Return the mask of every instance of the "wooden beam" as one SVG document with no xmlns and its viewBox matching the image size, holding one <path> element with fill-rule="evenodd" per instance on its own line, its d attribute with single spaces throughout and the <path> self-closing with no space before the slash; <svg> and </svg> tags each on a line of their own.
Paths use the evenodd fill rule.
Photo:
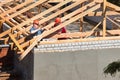
<svg viewBox="0 0 120 80">
<path fill-rule="evenodd" d="M 95 2 L 91 2 L 91 3 L 86 5 L 79 9 L 69 14 L 62 18 L 60 19 L 63 21 L 64 21 L 70 18 L 71 17 L 76 15 L 80 13 L 81 10 L 85 10 L 88 6 L 92 6 L 96 3 Z M 45 22 L 47 18 L 48 19 L 51 19 L 56 16 L 54 15 L 57 13 L 58 13 L 58 14 L 64 10 L 65 9 L 59 11 L 54 14 L 53 15 L 52 13 L 52 18 L 49 17 L 50 18 L 47 17 L 41 20 L 40 23 L 41 24 Z M 48 25 L 46 25 L 46 28 L 50 28 L 51 27 L 55 24 L 53 23 L 55 22 L 51 23 Z M 21 43 L 22 41 L 26 41 L 24 39 L 26 38 L 21 38 L 23 39 L 17 40 Z M 72 8 L 73 7 L 72 3 L 69 7 L 70 8 Z M 65 10 L 67 8 L 66 6 Z M 78 3 L 77 1 L 76 3 Z M 30 29 L 29 27 L 28 29 Z M 74 2 L 74 4 L 75 4 L 75 3 Z M 50 16 L 51 16 L 51 15 L 50 14 Z"/>
<path fill-rule="evenodd" d="M 41 0 L 43 1 L 40 0 L 36 2 L 27 7 L 26 7 L 23 9 L 19 11 L 16 11 L 18 12 L 11 15 L 8 17 L 6 18 L 8 19 L 12 18 L 16 16 L 29 10 L 45 2 L 49 0 Z"/>
<path fill-rule="evenodd" d="M 113 20 L 108 17 L 105 17 L 114 24 L 120 29 L 120 24 L 119 24 Z"/>
<path fill-rule="evenodd" d="M 61 10 L 56 13 L 53 14 L 48 17 L 43 19 L 43 20 L 40 21 L 41 24 L 45 22 L 47 20 L 51 19 L 60 14 L 63 12 L 67 11 L 67 10 L 71 9 L 71 7 L 72 5 L 72 7 L 75 6 L 80 5 L 78 4 L 83 3 L 81 2 L 79 3 L 77 2 L 68 7 L 66 7 L 66 8 Z M 72 0 L 66 0 L 68 1 L 64 1 L 64 3 L 61 3 L 57 5 L 46 11 L 40 14 L 43 15 L 47 14 L 47 13 L 52 11 L 53 10 L 54 10 L 63 5 L 70 2 Z M 83 2 L 86 1 L 87 0 L 83 0 Z M 17 26 L 23 25 L 21 24 Z M 32 19 L 34 19 L 33 17 Z M 40 18 L 40 15 L 39 16 Z M 38 19 L 38 16 L 37 17 Z M 41 17 L 42 17 L 42 16 L 41 15 Z M 25 23 L 24 22 L 24 24 L 25 24 Z M 13 29 L 14 31 L 14 28 Z M 23 31 L 23 30 L 22 29 L 22 31 Z"/>
<path fill-rule="evenodd" d="M 49 0 L 48 3 L 56 3 L 63 2 L 65 0 Z"/>
<path fill-rule="evenodd" d="M 15 1 L 13 0 L 3 0 L 1 1 L 0 2 L 0 6 L 1 6 L 10 2 Z"/>
<path fill-rule="evenodd" d="M 62 28 L 63 26 L 60 25 L 54 28 L 49 31 L 44 32 L 40 35 L 36 37 L 34 42 L 23 52 L 19 58 L 21 60 L 32 50 L 30 49 L 34 49 L 33 48 L 38 42 L 39 41 L 44 37 L 45 37 L 50 34 Z M 100 8 L 100 6 L 102 5 L 98 4 L 85 11 L 77 15 L 69 20 L 68 20 L 62 24 L 65 26 L 73 22 L 86 15 L 92 11 L 96 10 L 96 9 Z"/>
<path fill-rule="evenodd" d="M 37 15 L 32 18 L 27 20 L 28 21 L 25 21 L 22 23 L 12 28 L 12 30 L 15 30 L 20 27 L 25 25 L 33 21 L 34 20 L 44 16 L 45 15 L 51 12 L 52 11 L 57 9 L 63 5 L 70 2 L 72 0 L 68 0 L 66 1 L 62 2 L 64 3 L 59 3 L 59 4 L 43 12 Z M 12 31 L 10 30 L 8 30 L 0 34 L 0 37 L 2 37 L 6 34 L 8 34 Z M 21 32 L 25 32 L 25 30 L 21 30 Z"/>
<path fill-rule="evenodd" d="M 13 34 L 10 33 L 8 34 L 11 39 L 15 44 L 21 52 L 24 52 L 24 50 L 20 45 L 13 35 Z"/>
<path fill-rule="evenodd" d="M 106 6 L 111 8 L 117 11 L 120 11 L 120 7 L 116 5 L 109 2 L 106 2 Z"/>
<path fill-rule="evenodd" d="M 52 14 L 46 18 L 42 19 L 40 22 L 40 24 L 42 24 L 49 20 L 54 18 L 67 11 L 68 10 L 69 10 L 77 6 L 78 5 L 79 5 L 87 0 L 82 0 L 80 3 L 79 0 L 74 3 L 60 10 L 53 14 Z M 81 12 L 80 10 L 79 13 Z M 93 4 L 95 4 L 94 2 Z"/>
<path fill-rule="evenodd" d="M 87 15 L 88 16 L 102 16 L 103 12 L 102 11 L 98 11 L 96 12 L 92 12 Z M 120 15 L 120 13 L 113 11 L 106 11 L 106 15 Z"/>
<path fill-rule="evenodd" d="M 93 31 L 94 33 L 94 30 L 98 28 L 98 26 L 103 22 L 100 21 L 92 30 L 90 34 L 85 37 L 85 38 L 89 37 L 92 33 Z"/>
<path fill-rule="evenodd" d="M 92 38 L 78 39 L 73 39 L 63 40 L 49 41 L 41 41 L 39 44 L 39 45 L 44 44 L 55 44 L 66 43 L 70 42 L 68 43 L 75 42 L 87 42 L 94 41 L 107 40 L 120 40 L 120 36 L 113 36 L 111 37 L 96 37 Z"/>
<path fill-rule="evenodd" d="M 66 38 L 72 38 L 73 40 L 74 38 L 80 38 L 83 37 L 83 38 L 89 38 L 85 36 L 88 36 L 89 35 L 90 36 L 90 35 L 95 37 L 98 37 L 98 36 L 92 35 L 93 33 L 96 33 L 96 31 L 87 31 L 87 32 L 73 32 L 73 33 L 62 33 L 62 34 L 57 34 L 53 36 L 51 38 L 55 38 L 56 39 L 56 38 L 58 39 L 58 38 L 64 38 L 65 36 Z M 120 35 L 119 31 L 120 32 L 120 30 L 107 30 L 107 33 L 109 33 L 109 34 L 107 34 L 107 36 Z M 99 31 L 99 36 L 102 36 L 102 31 Z M 111 34 L 111 35 L 108 35 Z"/>
<path fill-rule="evenodd" d="M 5 31 L 0 34 L 0 38 L 4 36 L 10 34 L 8 33 L 12 33 L 10 32 L 16 30 L 13 28 L 11 28 Z M 5 18 L 5 23 L 9 24 L 9 26 L 13 26 L 11 27 L 17 26 L 8 20 L 6 19 Z M 24 29 L 22 28 L 19 26 L 18 26 L 15 28 L 22 31 Z M 4 16 L 3 18 L 0 14 L 0 16 L 4 21 Z M 23 33 L 27 35 L 26 31 L 25 33 L 24 31 Z"/>
<path fill-rule="evenodd" d="M 29 0 L 25 1 L 25 2 L 18 5 L 13 8 L 2 13 L 1 16 L 4 16 L 10 13 L 15 12 L 16 12 L 16 10 L 21 8 L 33 2 L 33 0 Z"/>
<path fill-rule="evenodd" d="M 106 35 L 106 0 L 104 0 L 103 3 L 103 37 L 107 36 Z"/>
<path fill-rule="evenodd" d="M 42 4 L 42 6 L 48 9 L 52 7 L 53 7 L 53 6 L 47 3 L 43 3 L 45 4 Z"/>
<path fill-rule="evenodd" d="M 89 7 L 94 5 L 95 3 L 96 2 L 92 2 L 88 4 L 77 10 L 69 14 L 62 18 L 60 19 L 63 21 L 64 21 L 72 17 L 73 16 L 74 16 L 80 13 L 81 10 L 85 10 L 89 5 Z M 51 23 L 48 25 L 46 25 L 46 28 L 49 28 L 53 26 L 54 25 L 54 21 L 53 23 Z M 17 40 L 21 43 L 23 42 L 21 41 L 25 41 L 25 38 L 21 38 L 23 39 Z M 40 22 L 41 25 L 43 22 Z M 70 8 L 72 6 L 71 4 Z M 57 13 L 59 13 L 58 11 Z M 48 18 L 48 17 L 47 16 L 47 18 Z M 43 21 L 43 20 L 42 19 L 42 21 Z"/>
<path fill-rule="evenodd" d="M 93 37 L 94 35 L 92 35 L 93 33 L 95 33 L 93 30 L 92 31 L 87 31 L 87 32 L 74 32 L 74 33 L 63 33 L 59 35 L 57 34 L 51 37 L 51 38 L 55 38 L 56 39 L 56 38 L 58 39 L 59 38 L 67 37 L 67 38 L 80 38 L 81 37 L 85 38 L 85 37 L 87 38 L 88 36 L 90 36 L 91 34 Z M 120 30 L 107 30 L 107 33 L 109 33 L 109 34 L 106 34 L 106 36 L 120 35 L 119 31 L 120 32 Z M 25 42 L 25 39 L 26 37 L 23 38 L 18 40 L 19 43 Z M 26 44 L 24 44 L 24 46 L 22 45 L 22 47 L 26 47 L 27 44 L 29 43 L 29 40 L 28 43 L 26 42 Z M 99 32 L 99 36 L 102 36 L 102 31 Z M 33 39 L 32 41 L 34 41 Z M 108 35 L 111 34 L 111 35 Z M 99 23 L 100 24 L 100 23 Z M 94 28 L 95 28 L 95 27 Z M 87 37 L 86 36 L 87 36 Z"/>
<path fill-rule="evenodd" d="M 12 15 L 17 15 L 17 14 L 20 14 L 20 13 L 25 11 L 33 7 L 38 5 L 39 4 L 43 3 L 44 2 L 48 0 L 42 0 L 42 1 L 38 1 L 39 3 L 35 3 L 30 6 L 29 6 L 29 8 L 26 9 L 25 7 L 23 10 L 20 12 L 19 13 L 16 13 Z M 16 27 L 12 29 L 12 30 L 18 29 L 22 31 L 23 29 L 19 25 Z M 11 32 L 11 30 L 8 31 L 7 32 L 5 31 L 5 33 L 3 32 L 2 35 L 0 35 L 1 37 L 5 35 L 5 33 L 7 33 L 7 32 Z M 9 20 L 10 18 L 5 20 L 10 23 L 8 20 Z M 11 23 L 13 26 L 16 26 Z M 11 18 L 12 18 L 12 17 Z M 26 34 L 26 33 L 25 34 Z M 4 34 L 4 35 L 3 35 Z"/>
</svg>

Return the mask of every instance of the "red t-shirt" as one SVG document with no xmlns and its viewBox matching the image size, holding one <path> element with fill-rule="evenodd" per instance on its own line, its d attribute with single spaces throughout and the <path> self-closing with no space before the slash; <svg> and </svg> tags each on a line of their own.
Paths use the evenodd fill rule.
<svg viewBox="0 0 120 80">
<path fill-rule="evenodd" d="M 62 27 L 60 30 L 58 30 L 58 32 L 60 31 L 61 33 L 66 33 L 66 30 L 65 27 Z M 54 27 L 60 24 L 54 24 Z M 61 23 L 60 23 L 61 24 Z"/>
<path fill-rule="evenodd" d="M 61 31 L 61 33 L 66 33 L 66 30 L 64 26 Z"/>
</svg>

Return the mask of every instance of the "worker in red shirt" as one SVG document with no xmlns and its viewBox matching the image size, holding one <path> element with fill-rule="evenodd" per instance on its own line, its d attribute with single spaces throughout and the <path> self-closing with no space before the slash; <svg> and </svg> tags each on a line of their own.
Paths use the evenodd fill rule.
<svg viewBox="0 0 120 80">
<path fill-rule="evenodd" d="M 61 17 L 60 19 L 59 17 L 55 19 L 55 23 L 53 27 L 55 27 L 61 24 L 62 24 L 61 19 Z M 66 33 L 67 32 L 65 27 L 63 26 L 61 29 L 56 31 L 55 33 L 59 34 L 64 33 Z M 58 40 L 66 39 L 65 35 L 63 38 L 58 38 Z"/>
<path fill-rule="evenodd" d="M 61 19 L 59 17 L 55 19 L 55 23 L 53 27 L 55 27 L 61 24 Z M 65 27 L 62 27 L 59 31 L 58 29 L 58 33 L 66 33 L 66 31 Z"/>
</svg>

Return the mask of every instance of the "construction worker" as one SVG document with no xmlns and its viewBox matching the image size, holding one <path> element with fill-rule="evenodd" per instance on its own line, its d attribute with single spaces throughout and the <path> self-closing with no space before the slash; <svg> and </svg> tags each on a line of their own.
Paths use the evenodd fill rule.
<svg viewBox="0 0 120 80">
<path fill-rule="evenodd" d="M 34 20 L 33 23 L 33 25 L 31 29 L 30 30 L 30 34 L 31 32 L 32 36 L 36 36 L 41 34 L 45 29 L 40 26 L 39 25 L 39 21 L 38 20 Z"/>
<path fill-rule="evenodd" d="M 58 30 L 53 34 L 57 34 L 66 33 L 66 28 L 64 26 L 60 29 Z M 53 27 L 53 28 L 57 26 L 62 24 L 61 20 L 62 19 L 58 17 L 58 18 L 55 19 L 55 23 Z M 59 40 L 66 39 L 66 37 L 67 36 L 63 35 L 65 37 L 59 38 L 57 39 Z"/>
<path fill-rule="evenodd" d="M 55 19 L 55 23 L 53 27 L 55 27 L 61 24 L 62 22 L 61 21 L 61 17 L 60 19 L 59 17 Z M 62 33 L 66 33 L 66 31 L 65 27 L 62 27 L 61 29 L 57 31 L 59 33 L 57 34 Z"/>
</svg>

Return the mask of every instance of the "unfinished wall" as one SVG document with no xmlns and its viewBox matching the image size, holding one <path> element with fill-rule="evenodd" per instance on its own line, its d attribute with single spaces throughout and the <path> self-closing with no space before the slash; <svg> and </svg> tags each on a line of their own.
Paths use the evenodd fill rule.
<svg viewBox="0 0 120 80">
<path fill-rule="evenodd" d="M 34 57 L 34 80 L 118 80 L 118 76 L 114 77 L 114 78 L 109 75 L 105 77 L 104 73 L 103 75 L 103 70 L 107 65 L 113 61 L 114 61 L 118 60 L 120 55 L 119 53 L 120 49 L 119 48 L 113 49 L 107 49 L 85 50 L 78 51 L 62 52 L 55 52 L 57 53 L 52 52 L 42 53 L 37 50 L 35 50 Z"/>
<path fill-rule="evenodd" d="M 23 60 L 19 62 L 16 58 L 15 67 L 18 73 L 20 73 L 22 79 L 19 80 L 119 80 L 119 78 L 118 76 L 114 77 L 112 77 L 109 75 L 105 76 L 103 73 L 104 68 L 110 63 L 114 61 L 117 61 L 120 57 L 120 40 L 100 40 L 98 41 L 80 42 L 72 42 L 57 44 L 42 44 L 35 47 L 33 51 L 35 53 L 33 54 L 32 52 L 27 55 Z"/>
</svg>

